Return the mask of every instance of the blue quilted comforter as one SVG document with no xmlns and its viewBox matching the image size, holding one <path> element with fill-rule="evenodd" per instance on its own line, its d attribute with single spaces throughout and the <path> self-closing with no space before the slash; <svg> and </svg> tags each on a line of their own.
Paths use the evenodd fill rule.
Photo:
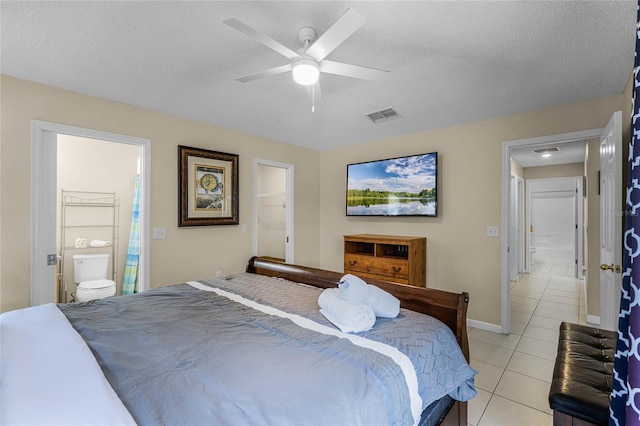
<svg viewBox="0 0 640 426">
<path fill-rule="evenodd" d="M 141 425 L 268 424 L 288 425 L 319 424 L 336 425 L 415 424 L 419 419 L 419 411 L 444 395 L 466 401 L 476 395 L 473 383 L 474 370 L 468 366 L 450 330 L 435 318 L 405 310 L 395 319 L 379 319 L 373 329 L 355 336 L 342 334 L 319 313 L 317 302 L 320 289 L 262 276 L 243 273 L 220 279 L 170 286 L 131 296 L 116 297 L 79 304 L 59 305 L 61 309 L 91 349 L 112 386 L 136 421 Z M 407 375 L 407 365 L 414 367 Z"/>
</svg>

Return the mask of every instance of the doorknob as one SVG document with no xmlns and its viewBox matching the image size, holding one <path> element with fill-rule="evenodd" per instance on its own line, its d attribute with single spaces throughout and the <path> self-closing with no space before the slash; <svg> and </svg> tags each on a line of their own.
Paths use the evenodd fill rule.
<svg viewBox="0 0 640 426">
<path fill-rule="evenodd" d="M 600 267 L 603 271 L 609 270 L 613 272 L 620 273 L 621 271 L 621 266 L 612 264 L 611 265 L 601 264 Z"/>
</svg>

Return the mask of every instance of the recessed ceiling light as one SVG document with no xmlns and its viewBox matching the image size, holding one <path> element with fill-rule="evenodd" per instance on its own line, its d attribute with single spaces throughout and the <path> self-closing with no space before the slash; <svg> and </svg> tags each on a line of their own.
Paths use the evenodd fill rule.
<svg viewBox="0 0 640 426">
<path fill-rule="evenodd" d="M 559 152 L 559 147 L 552 147 L 548 148 L 544 148 L 538 149 L 532 151 L 533 153 L 540 154 L 544 156 L 544 154 L 550 154 L 555 152 Z"/>
</svg>

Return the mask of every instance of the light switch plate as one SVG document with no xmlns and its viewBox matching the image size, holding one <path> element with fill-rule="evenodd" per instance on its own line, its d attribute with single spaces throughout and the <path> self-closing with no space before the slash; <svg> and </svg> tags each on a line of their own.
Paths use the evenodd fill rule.
<svg viewBox="0 0 640 426">
<path fill-rule="evenodd" d="M 498 237 L 499 235 L 498 227 L 496 226 L 487 226 L 487 236 L 492 237 Z"/>
<path fill-rule="evenodd" d="M 166 229 L 164 228 L 153 228 L 153 239 L 165 239 L 166 237 Z"/>
</svg>

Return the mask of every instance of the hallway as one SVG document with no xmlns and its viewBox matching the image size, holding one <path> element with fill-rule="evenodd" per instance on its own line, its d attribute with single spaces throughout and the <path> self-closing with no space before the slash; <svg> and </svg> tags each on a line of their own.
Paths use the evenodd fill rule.
<svg viewBox="0 0 640 426">
<path fill-rule="evenodd" d="M 559 324 L 563 321 L 586 324 L 584 282 L 573 278 L 573 267 L 562 265 L 539 264 L 534 266 L 531 274 L 521 275 L 519 281 L 511 283 L 511 335 L 503 335 L 476 329 L 470 329 L 469 336 L 471 366 L 480 372 L 476 375 L 477 397 L 469 402 L 468 424 L 476 426 L 523 425 L 552 425 L 552 413 L 547 402 L 557 348 Z"/>
</svg>

